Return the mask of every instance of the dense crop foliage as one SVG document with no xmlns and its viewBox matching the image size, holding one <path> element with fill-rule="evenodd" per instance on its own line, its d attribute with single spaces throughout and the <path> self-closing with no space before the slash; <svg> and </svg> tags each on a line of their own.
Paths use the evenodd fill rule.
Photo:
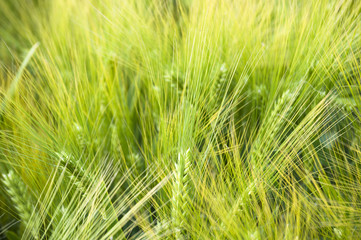
<svg viewBox="0 0 361 240">
<path fill-rule="evenodd" d="M 357 0 L 329 1 L 313 0 L 52 0 L 0 0 L 0 239 L 253 239 L 361 239 L 361 3 Z"/>
</svg>

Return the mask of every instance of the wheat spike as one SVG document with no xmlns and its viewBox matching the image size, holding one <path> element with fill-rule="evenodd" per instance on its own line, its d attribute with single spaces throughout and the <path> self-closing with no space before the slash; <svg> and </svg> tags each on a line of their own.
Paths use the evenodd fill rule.
<svg viewBox="0 0 361 240">
<path fill-rule="evenodd" d="M 3 174 L 3 181 L 5 188 L 17 211 L 21 219 L 22 224 L 26 227 L 31 224 L 31 234 L 35 239 L 39 239 L 39 234 L 38 230 L 40 226 L 41 221 L 38 219 L 36 214 L 34 214 L 35 209 L 36 209 L 33 203 L 32 198 L 26 186 L 23 182 L 21 178 L 11 169 L 7 174 Z"/>
<path fill-rule="evenodd" d="M 173 184 L 172 203 L 172 217 L 175 230 L 175 235 L 176 239 L 182 239 L 182 234 L 184 222 L 187 216 L 186 217 L 187 210 L 190 179 L 189 178 L 189 173 L 191 165 L 190 156 L 190 148 L 185 152 L 180 152 L 178 155 L 178 163 L 175 164 L 175 175 Z"/>
</svg>

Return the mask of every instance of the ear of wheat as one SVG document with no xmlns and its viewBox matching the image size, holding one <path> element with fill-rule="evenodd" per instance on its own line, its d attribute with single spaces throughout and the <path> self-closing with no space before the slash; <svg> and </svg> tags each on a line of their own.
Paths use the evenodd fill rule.
<svg viewBox="0 0 361 240">
<path fill-rule="evenodd" d="M 275 147 L 279 138 L 277 136 L 282 128 L 285 124 L 284 119 L 288 119 L 287 118 L 292 109 L 290 103 L 295 96 L 288 90 L 282 94 L 282 95 L 277 101 L 274 106 L 270 114 L 262 124 L 256 139 L 252 147 L 251 154 L 251 158 L 254 160 L 261 161 L 265 154 Z M 270 143 L 267 145 L 263 144 L 265 143 Z"/>
<path fill-rule="evenodd" d="M 15 208 L 17 211 L 21 220 L 21 222 L 25 227 L 30 228 L 31 234 L 34 239 L 39 239 L 39 230 L 41 222 L 37 215 L 35 205 L 33 199 L 26 186 L 23 182 L 21 178 L 11 169 L 7 174 L 3 174 L 3 182 L 6 188 L 6 191 L 14 204 Z"/>
<path fill-rule="evenodd" d="M 175 165 L 175 174 L 173 183 L 172 200 L 171 198 L 172 208 L 172 218 L 175 235 L 176 239 L 182 239 L 184 229 L 184 225 L 187 217 L 187 212 L 189 197 L 190 178 L 189 175 L 191 165 L 190 152 L 189 148 L 186 152 L 180 152 L 178 155 L 178 161 Z"/>
<path fill-rule="evenodd" d="M 219 73 L 211 89 L 210 94 L 210 107 L 214 109 L 220 106 L 221 106 L 223 100 L 226 96 L 228 88 L 227 79 L 228 70 L 225 63 L 223 63 L 219 69 Z"/>
</svg>

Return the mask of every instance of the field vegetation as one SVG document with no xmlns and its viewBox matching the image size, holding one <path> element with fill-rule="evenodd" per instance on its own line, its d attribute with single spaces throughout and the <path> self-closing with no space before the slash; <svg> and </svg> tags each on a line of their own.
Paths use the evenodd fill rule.
<svg viewBox="0 0 361 240">
<path fill-rule="evenodd" d="M 293 239 L 361 239 L 361 3 L 357 0 L 132 0 L 0 0 L 0 239 L 97 239 L 101 240 L 120 239 Z"/>
</svg>

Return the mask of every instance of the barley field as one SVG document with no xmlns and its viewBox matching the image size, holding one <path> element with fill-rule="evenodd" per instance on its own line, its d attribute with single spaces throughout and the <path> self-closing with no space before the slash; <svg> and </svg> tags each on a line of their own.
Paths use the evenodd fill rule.
<svg viewBox="0 0 361 240">
<path fill-rule="evenodd" d="M 300 240 L 305 239 L 361 239 L 361 2 L 357 0 L 45 0 L 0 0 L 0 239 L 17 240 L 39 239 L 43 240 L 190 239 Z"/>
</svg>

